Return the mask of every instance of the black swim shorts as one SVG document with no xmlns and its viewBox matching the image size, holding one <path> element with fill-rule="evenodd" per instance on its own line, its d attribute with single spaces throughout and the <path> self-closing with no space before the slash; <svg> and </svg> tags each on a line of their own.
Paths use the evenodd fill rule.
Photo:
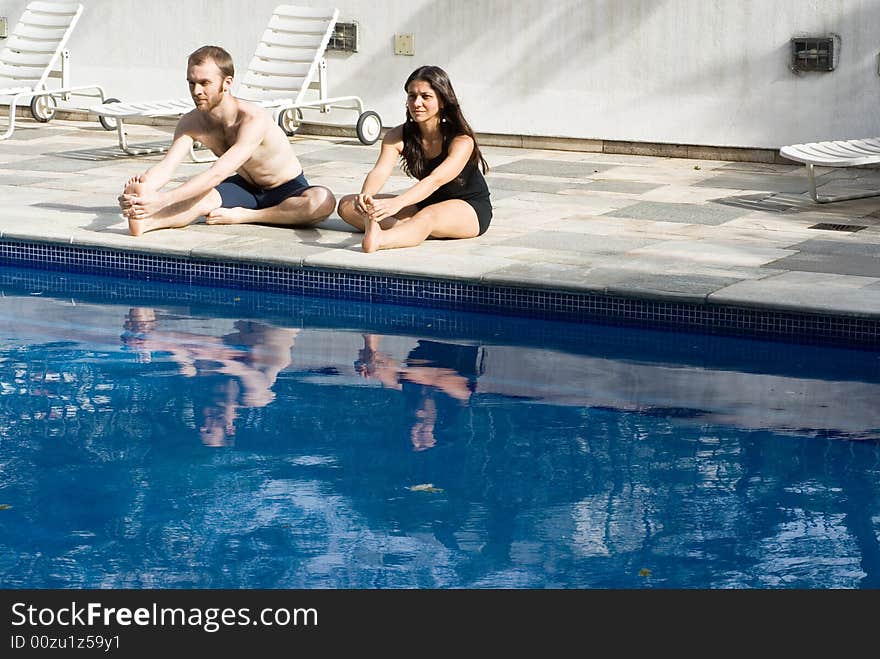
<svg viewBox="0 0 880 659">
<path fill-rule="evenodd" d="M 488 197 L 480 197 L 472 199 L 462 199 L 473 208 L 477 216 L 479 229 L 477 235 L 482 236 L 488 229 L 493 215 L 493 211 L 491 203 Z M 436 194 L 425 200 L 416 203 L 416 207 L 420 210 L 435 203 L 454 198 L 436 198 Z"/>
<path fill-rule="evenodd" d="M 276 206 L 288 198 L 298 196 L 307 190 L 310 186 L 302 172 L 297 177 L 271 189 L 264 189 L 254 185 L 238 174 L 232 176 L 226 179 L 215 188 L 221 196 L 222 201 L 221 206 L 225 208 L 240 207 L 250 209 L 261 209 Z"/>
<path fill-rule="evenodd" d="M 479 236 L 483 235 L 489 227 L 493 214 L 492 205 L 488 199 L 478 198 L 479 199 L 466 200 L 474 209 L 477 215 L 479 227 Z"/>
</svg>

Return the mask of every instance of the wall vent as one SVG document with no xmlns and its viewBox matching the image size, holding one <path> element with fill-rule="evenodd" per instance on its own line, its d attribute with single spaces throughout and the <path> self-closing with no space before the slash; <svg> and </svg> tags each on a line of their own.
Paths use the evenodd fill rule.
<svg viewBox="0 0 880 659">
<path fill-rule="evenodd" d="M 832 71 L 836 68 L 839 56 L 840 40 L 835 34 L 821 37 L 798 37 L 791 39 L 791 69 L 796 72 L 827 72 Z"/>
<path fill-rule="evenodd" d="M 326 49 L 339 52 L 358 52 L 358 26 L 357 22 L 337 22 Z"/>
</svg>

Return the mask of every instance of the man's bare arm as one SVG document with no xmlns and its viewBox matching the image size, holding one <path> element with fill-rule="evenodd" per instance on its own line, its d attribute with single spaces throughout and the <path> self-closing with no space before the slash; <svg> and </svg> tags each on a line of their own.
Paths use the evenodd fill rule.
<svg viewBox="0 0 880 659">
<path fill-rule="evenodd" d="M 129 183 L 136 179 L 149 190 L 158 191 L 171 180 L 174 172 L 190 151 L 195 139 L 189 134 L 190 126 L 194 123 L 188 114 L 183 116 L 176 127 L 172 143 L 162 160 L 142 174 L 132 178 Z"/>
<path fill-rule="evenodd" d="M 178 124 L 172 143 L 162 160 L 158 163 L 141 174 L 133 176 L 127 181 L 118 200 L 124 216 L 129 219 L 136 218 L 139 212 L 144 212 L 147 207 L 151 213 L 161 209 L 161 194 L 159 190 L 170 181 L 176 168 L 189 152 L 195 140 L 185 130 L 185 116 Z M 134 202 L 138 204 L 137 209 Z"/>
</svg>

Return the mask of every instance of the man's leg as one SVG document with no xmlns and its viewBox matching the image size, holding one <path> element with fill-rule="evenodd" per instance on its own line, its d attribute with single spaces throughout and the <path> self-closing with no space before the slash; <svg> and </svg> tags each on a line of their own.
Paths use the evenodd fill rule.
<svg viewBox="0 0 880 659">
<path fill-rule="evenodd" d="M 313 226 L 325 219 L 335 210 L 336 201 L 334 196 L 328 188 L 321 186 L 311 186 L 297 196 L 288 197 L 276 205 L 260 209 L 236 208 L 217 208 L 207 215 L 206 224 L 230 224 L 251 223 L 270 224 L 294 227 L 302 227 Z"/>
<path fill-rule="evenodd" d="M 205 216 L 221 205 L 222 199 L 215 188 L 204 194 L 167 207 L 151 215 L 136 219 L 130 216 L 127 217 L 130 232 L 134 237 L 153 230 L 165 228 L 177 228 L 189 225 L 201 216 Z M 138 194 L 140 184 L 136 183 L 129 186 L 132 194 Z"/>
</svg>

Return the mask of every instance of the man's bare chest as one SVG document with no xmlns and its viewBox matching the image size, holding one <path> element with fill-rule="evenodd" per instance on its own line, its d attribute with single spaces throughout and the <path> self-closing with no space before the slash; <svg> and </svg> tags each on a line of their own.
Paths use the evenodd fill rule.
<svg viewBox="0 0 880 659">
<path fill-rule="evenodd" d="M 195 140 L 201 143 L 213 151 L 218 154 L 224 153 L 236 143 L 237 134 L 230 131 L 222 131 L 218 130 L 206 131 L 198 131 L 194 136 Z"/>
</svg>

